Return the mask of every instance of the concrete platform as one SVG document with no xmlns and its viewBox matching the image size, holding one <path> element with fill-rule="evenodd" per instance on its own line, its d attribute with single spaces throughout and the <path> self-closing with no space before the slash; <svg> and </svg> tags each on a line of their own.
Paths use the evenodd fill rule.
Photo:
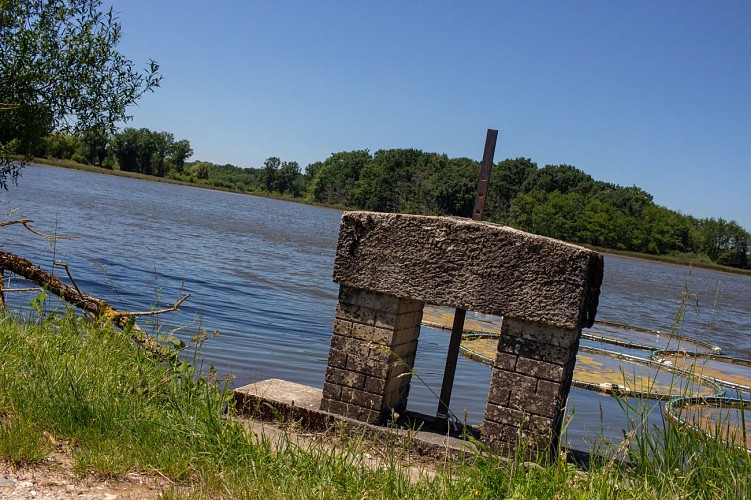
<svg viewBox="0 0 751 500">
<path fill-rule="evenodd" d="M 448 456 L 458 459 L 478 452 L 477 447 L 465 438 L 469 435 L 479 437 L 479 429 L 469 426 L 464 428 L 436 430 L 432 428 L 434 423 L 431 417 L 410 412 L 400 415 L 386 426 L 371 425 L 335 414 L 319 410 L 323 390 L 279 379 L 269 379 L 235 389 L 234 396 L 237 410 L 242 415 L 255 419 L 295 423 L 305 430 L 315 432 L 343 432 L 351 437 L 372 439 L 391 446 L 404 446 L 419 455 L 439 459 Z"/>
</svg>

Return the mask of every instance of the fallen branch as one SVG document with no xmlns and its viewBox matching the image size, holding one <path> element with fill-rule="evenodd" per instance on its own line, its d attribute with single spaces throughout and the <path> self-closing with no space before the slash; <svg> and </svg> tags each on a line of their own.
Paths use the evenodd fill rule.
<svg viewBox="0 0 751 500">
<path fill-rule="evenodd" d="M 34 234 L 42 237 L 48 239 L 74 239 L 78 237 L 74 236 L 68 236 L 50 235 L 36 230 L 29 225 L 34 220 L 26 219 L 18 219 L 20 220 L 4 221 L 0 222 L 0 227 L 3 227 L 15 224 L 19 224 L 23 225 L 26 229 Z"/>
<path fill-rule="evenodd" d="M 171 307 L 158 310 L 149 311 L 141 312 L 135 312 L 119 313 L 121 314 L 125 314 L 132 317 L 145 316 L 151 316 L 171 312 L 178 311 L 179 307 L 186 299 L 190 297 L 190 293 L 189 293 L 182 297 Z"/>
<path fill-rule="evenodd" d="M 64 268 L 68 277 L 76 291 L 81 295 L 82 293 L 77 285 L 71 273 L 67 264 L 67 263 L 58 260 L 54 260 L 52 264 Z"/>
<path fill-rule="evenodd" d="M 132 338 L 151 354 L 159 360 L 174 359 L 177 353 L 169 347 L 160 344 L 131 320 L 131 318 L 142 313 L 119 312 L 105 301 L 81 292 L 76 288 L 66 284 L 53 275 L 46 272 L 31 262 L 14 254 L 0 250 L 0 277 L 3 270 L 8 270 L 38 284 L 43 288 L 82 310 L 102 323 L 110 322 L 120 328 L 129 332 Z M 175 311 L 187 297 L 183 297 L 172 307 L 164 311 Z"/>
</svg>

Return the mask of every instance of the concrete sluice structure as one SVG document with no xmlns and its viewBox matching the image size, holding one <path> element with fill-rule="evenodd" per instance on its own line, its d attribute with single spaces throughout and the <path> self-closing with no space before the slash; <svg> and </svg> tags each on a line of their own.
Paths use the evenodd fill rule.
<svg viewBox="0 0 751 500">
<path fill-rule="evenodd" d="M 320 412 L 367 424 L 384 425 L 406 409 L 424 305 L 431 304 L 504 317 L 492 373 L 483 423 L 480 427 L 482 441 L 497 451 L 510 455 L 521 449 L 528 456 L 550 453 L 558 444 L 565 405 L 570 388 L 582 329 L 594 324 L 603 273 L 602 255 L 584 248 L 494 224 L 453 217 L 435 217 L 366 212 L 345 212 L 342 217 L 334 267 L 334 279 L 340 286 L 326 373 L 320 400 Z M 240 403 L 246 404 L 257 399 L 239 396 Z M 254 389 L 239 388 L 238 394 L 250 394 Z"/>
</svg>

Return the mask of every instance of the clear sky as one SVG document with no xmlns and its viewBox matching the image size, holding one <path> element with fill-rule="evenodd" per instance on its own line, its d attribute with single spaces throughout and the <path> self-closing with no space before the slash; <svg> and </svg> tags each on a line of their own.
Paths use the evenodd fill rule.
<svg viewBox="0 0 751 500">
<path fill-rule="evenodd" d="M 751 229 L 751 4 L 748 0 L 602 1 L 391 1 L 111 0 L 124 27 L 120 51 L 142 67 L 151 57 L 160 63 L 164 79 L 161 88 L 141 100 L 129 125 L 174 133 L 176 139 L 189 139 L 195 159 L 257 168 L 270 155 L 305 166 L 334 152 L 361 149 L 413 148 L 480 160 L 487 128 L 500 130 L 495 160 L 528 156 L 541 167 L 547 164 L 570 164 L 601 180 L 625 186 L 637 185 L 653 195 L 656 203 L 697 217 L 721 217 Z"/>
</svg>

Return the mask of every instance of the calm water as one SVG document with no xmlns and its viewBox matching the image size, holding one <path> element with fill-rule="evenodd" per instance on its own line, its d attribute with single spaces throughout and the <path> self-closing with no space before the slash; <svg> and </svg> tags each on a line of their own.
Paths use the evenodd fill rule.
<svg viewBox="0 0 751 500">
<path fill-rule="evenodd" d="M 25 168 L 20 186 L 0 195 L 0 214 L 17 208 L 12 217 L 33 219 L 36 230 L 78 238 L 51 242 L 28 233 L 19 226 L 2 228 L 0 235 L 1 248 L 29 259 L 49 271 L 54 259 L 67 262 L 81 290 L 104 299 L 120 310 L 146 310 L 171 304 L 184 292 L 192 295 L 179 312 L 142 325 L 152 330 L 188 338 L 200 328 L 221 332 L 204 346 L 205 360 L 222 373 L 233 375 L 235 387 L 273 376 L 318 387 L 322 386 L 338 286 L 330 279 L 341 212 L 275 200 L 62 169 L 33 166 Z M 680 326 L 685 334 L 719 344 L 727 354 L 751 359 L 751 277 L 606 256 L 604 281 L 597 319 L 669 330 L 687 293 L 685 321 Z M 575 446 L 585 446 L 594 431 L 617 439 L 624 424 L 623 413 L 612 398 L 573 388 L 568 405 L 575 415 L 568 429 L 568 441 Z M 488 388 L 489 368 L 461 358 L 451 404 L 458 416 L 467 412 L 469 422 L 481 422 Z M 446 333 L 426 329 L 421 333 L 415 369 L 426 385 L 439 392 L 448 338 Z M 435 398 L 420 380 L 413 379 L 408 408 L 434 414 Z M 17 293 L 14 300 L 24 304 L 29 300 Z"/>
</svg>

